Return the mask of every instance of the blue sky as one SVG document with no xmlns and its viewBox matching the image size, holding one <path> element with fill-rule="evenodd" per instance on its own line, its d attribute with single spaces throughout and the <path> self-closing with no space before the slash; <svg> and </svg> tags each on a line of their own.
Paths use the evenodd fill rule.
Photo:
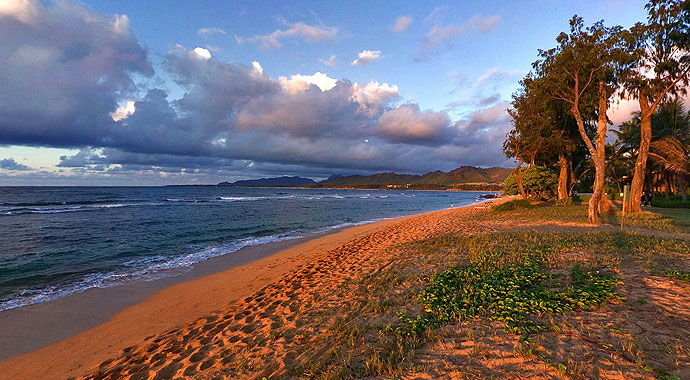
<svg viewBox="0 0 690 380">
<path fill-rule="evenodd" d="M 293 1 L 289 2 L 165 1 L 8 1 L 0 7 L 0 76 L 8 84 L 0 91 L 0 185 L 46 185 L 206 183 L 278 175 L 301 175 L 320 179 L 332 174 L 368 173 L 387 170 L 412 173 L 452 169 L 461 165 L 508 166 L 500 147 L 510 124 L 505 109 L 521 78 L 528 72 L 539 48 L 551 48 L 558 33 L 566 30 L 573 13 L 582 16 L 588 24 L 603 18 L 607 24 L 628 26 L 645 19 L 644 1 L 557 1 L 420 2 L 401 4 L 394 2 Z M 626 104 L 608 116 L 623 120 L 631 110 Z"/>
</svg>

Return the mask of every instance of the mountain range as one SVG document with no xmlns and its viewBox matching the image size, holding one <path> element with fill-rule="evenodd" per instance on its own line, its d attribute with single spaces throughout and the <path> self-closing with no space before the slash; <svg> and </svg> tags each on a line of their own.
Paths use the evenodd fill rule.
<svg viewBox="0 0 690 380">
<path fill-rule="evenodd" d="M 308 178 L 287 176 L 272 178 L 265 178 L 253 180 L 243 180 L 232 182 L 222 182 L 217 185 L 222 186 L 261 187 L 327 187 L 376 188 L 442 189 L 453 188 L 467 190 L 489 190 L 500 189 L 503 182 L 512 171 L 512 169 L 496 167 L 488 168 L 480 168 L 469 166 L 463 166 L 449 172 L 436 171 L 427 173 L 423 175 L 399 174 L 392 172 L 384 172 L 365 176 L 361 175 L 339 176 L 334 175 L 325 180 L 318 183 Z"/>
<path fill-rule="evenodd" d="M 239 180 L 231 183 L 229 182 L 222 182 L 217 185 L 219 186 L 253 187 L 300 187 L 317 183 L 312 179 L 295 176 L 292 177 L 288 176 L 282 176 L 284 177 L 265 178 L 250 180 Z"/>
</svg>

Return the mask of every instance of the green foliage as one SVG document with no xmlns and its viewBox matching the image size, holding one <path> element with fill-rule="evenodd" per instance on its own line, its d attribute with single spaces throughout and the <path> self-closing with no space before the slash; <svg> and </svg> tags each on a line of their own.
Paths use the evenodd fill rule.
<svg viewBox="0 0 690 380">
<path fill-rule="evenodd" d="M 516 199 L 517 200 L 513 200 L 497 205 L 492 209 L 496 212 L 504 212 L 532 208 L 533 206 L 530 200 Z"/>
<path fill-rule="evenodd" d="M 669 208 L 690 208 L 690 202 L 683 202 L 680 195 L 673 195 L 668 200 L 661 196 L 655 196 L 652 200 L 652 206 L 656 207 Z"/>
<path fill-rule="evenodd" d="M 673 270 L 666 272 L 666 276 L 670 278 L 679 279 L 681 280 L 690 281 L 690 272 L 688 272 L 677 270 Z"/>
<path fill-rule="evenodd" d="M 547 327 L 533 320 L 532 315 L 557 314 L 579 309 L 589 310 L 606 300 L 618 297 L 614 290 L 619 281 L 612 276 L 583 270 L 579 264 L 574 266 L 570 273 L 568 286 L 559 290 L 557 281 L 561 280 L 557 275 L 544 272 L 539 262 L 540 252 L 536 251 L 526 261 L 501 267 L 497 262 L 491 268 L 479 262 L 454 267 L 433 276 L 428 287 L 418 294 L 418 300 L 422 304 L 425 314 L 414 319 L 403 313 L 399 315 L 400 320 L 405 323 L 410 330 L 417 331 L 438 327 L 450 322 L 457 322 L 485 316 L 492 320 L 505 322 L 506 329 L 516 334 L 527 335 L 535 332 L 544 331 Z"/>
<path fill-rule="evenodd" d="M 554 171 L 545 167 L 539 166 L 533 166 L 524 174 L 523 181 L 523 186 L 525 191 L 530 197 L 537 198 L 549 199 L 555 194 L 558 181 L 558 177 Z M 518 195 L 519 191 L 515 178 L 511 173 L 504 182 L 504 195 Z M 518 175 L 522 174 L 527 168 L 521 168 Z"/>
</svg>

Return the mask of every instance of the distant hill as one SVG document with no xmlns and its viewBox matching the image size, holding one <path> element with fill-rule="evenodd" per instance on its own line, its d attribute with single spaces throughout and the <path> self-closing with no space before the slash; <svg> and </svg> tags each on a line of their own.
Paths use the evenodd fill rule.
<svg viewBox="0 0 690 380">
<path fill-rule="evenodd" d="M 295 176 L 292 177 L 288 176 L 282 176 L 284 177 L 265 178 L 250 180 L 241 180 L 230 183 L 231 182 L 222 182 L 217 185 L 219 186 L 253 187 L 296 187 L 314 184 L 317 183 L 311 179 Z"/>
<path fill-rule="evenodd" d="M 424 189 L 451 189 L 455 188 L 469 190 L 499 190 L 503 182 L 511 173 L 513 169 L 494 167 L 485 169 L 469 166 L 463 166 L 449 172 L 436 171 L 427 173 L 423 175 L 399 174 L 392 172 L 387 172 L 364 176 L 360 175 L 342 176 L 332 176 L 328 179 L 319 183 L 313 187 L 343 187 L 366 188 L 401 188 Z"/>
</svg>

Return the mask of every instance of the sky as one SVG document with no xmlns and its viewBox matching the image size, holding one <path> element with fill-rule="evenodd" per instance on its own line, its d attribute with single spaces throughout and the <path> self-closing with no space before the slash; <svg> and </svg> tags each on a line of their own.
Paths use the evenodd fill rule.
<svg viewBox="0 0 690 380">
<path fill-rule="evenodd" d="M 333 175 L 366 174 L 384 171 L 419 174 L 436 170 L 448 171 L 463 165 L 486 167 L 514 165 L 502 154 L 502 143 L 511 126 L 506 109 L 540 49 L 550 49 L 575 13 L 589 24 L 603 19 L 607 25 L 630 26 L 645 19 L 644 1 L 581 1 L 575 0 L 412 2 L 376 1 L 219 1 L 1 0 L 0 11 L 0 185 L 127 185 L 206 184 L 242 179 L 294 175 L 320 179 Z M 624 102 L 611 110 L 608 117 L 618 123 L 628 118 L 635 106 Z"/>
</svg>

